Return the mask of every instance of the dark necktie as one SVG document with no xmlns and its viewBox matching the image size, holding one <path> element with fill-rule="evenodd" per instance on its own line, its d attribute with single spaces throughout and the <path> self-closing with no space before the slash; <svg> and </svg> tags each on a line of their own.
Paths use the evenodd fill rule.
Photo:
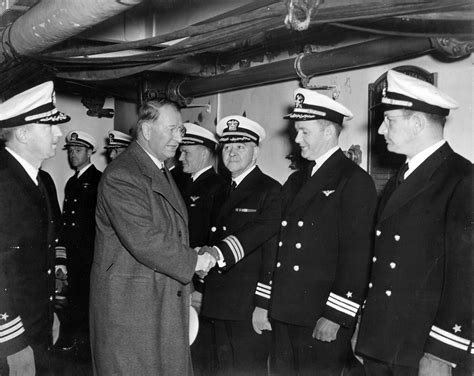
<svg viewBox="0 0 474 376">
<path fill-rule="evenodd" d="M 310 161 L 308 165 L 307 177 L 306 180 L 308 180 L 312 177 L 312 173 L 315 166 L 316 166 L 316 162 L 314 161 Z"/>
<path fill-rule="evenodd" d="M 233 180 L 232 179 L 231 186 L 231 192 L 232 192 L 236 189 L 237 185 L 237 183 Z"/>
<path fill-rule="evenodd" d="M 397 176 L 396 186 L 398 187 L 405 179 L 404 176 L 406 172 L 407 172 L 409 168 L 408 163 L 405 163 L 401 168 L 398 173 Z"/>
<path fill-rule="evenodd" d="M 167 169 L 163 166 L 161 169 L 161 170 L 163 173 L 168 182 L 169 182 L 169 180 L 166 170 Z"/>
</svg>

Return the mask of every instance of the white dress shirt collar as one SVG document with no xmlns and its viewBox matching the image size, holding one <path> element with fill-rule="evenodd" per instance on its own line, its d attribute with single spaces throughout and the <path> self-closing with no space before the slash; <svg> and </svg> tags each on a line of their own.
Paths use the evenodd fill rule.
<svg viewBox="0 0 474 376">
<path fill-rule="evenodd" d="M 35 167 L 32 165 L 18 154 L 6 146 L 5 148 L 21 165 L 24 168 L 28 175 L 33 181 L 37 186 L 38 184 L 37 177 L 39 169 Z"/>
<path fill-rule="evenodd" d="M 413 173 L 416 168 L 420 166 L 423 162 L 437 150 L 446 143 L 446 140 L 442 139 L 444 140 L 439 141 L 427 148 L 420 152 L 410 159 L 407 158 L 406 163 L 408 163 L 408 169 L 405 173 L 404 176 L 405 180 L 409 175 Z"/>
<path fill-rule="evenodd" d="M 311 176 L 313 176 L 316 171 L 336 152 L 339 148 L 339 146 L 337 145 L 335 146 L 329 150 L 324 154 L 315 160 L 315 164 L 316 163 L 312 170 Z"/>
<path fill-rule="evenodd" d="M 138 142 L 137 142 L 140 146 L 152 160 L 157 167 L 161 169 L 164 167 L 164 163 L 150 153 Z"/>
<path fill-rule="evenodd" d="M 77 177 L 79 178 L 86 170 L 92 166 L 92 163 L 87 164 L 86 166 L 79 170 Z"/>
<path fill-rule="evenodd" d="M 235 181 L 237 187 L 245 178 L 245 177 L 249 175 L 256 167 L 256 164 L 249 169 L 240 175 L 235 178 L 232 178 L 232 181 Z"/>
<path fill-rule="evenodd" d="M 197 178 L 205 172 L 212 168 L 212 165 L 210 165 L 202 169 L 191 175 L 191 176 L 193 182 L 197 180 Z"/>
</svg>

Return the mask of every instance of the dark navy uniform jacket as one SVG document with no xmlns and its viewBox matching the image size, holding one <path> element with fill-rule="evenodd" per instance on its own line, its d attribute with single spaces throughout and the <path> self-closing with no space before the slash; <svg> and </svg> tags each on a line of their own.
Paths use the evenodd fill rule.
<svg viewBox="0 0 474 376">
<path fill-rule="evenodd" d="M 63 230 L 60 239 L 61 244 L 65 245 L 68 258 L 68 271 L 72 284 L 79 277 L 89 277 L 83 275 L 85 270 L 89 271 L 92 263 L 93 257 L 95 230 L 95 212 L 97 197 L 97 188 L 102 173 L 92 164 L 79 178 L 73 176 L 68 181 L 65 187 L 65 195 L 63 207 Z"/>
<path fill-rule="evenodd" d="M 210 245 L 210 231 L 213 221 L 225 197 L 227 187 L 224 180 L 218 175 L 212 167 L 202 173 L 194 182 L 190 177 L 186 180 L 182 179 L 180 189 L 187 208 L 189 220 L 189 225 L 190 247 L 194 247 Z M 200 292 L 203 292 L 203 288 L 204 280 L 195 275 L 193 279 L 195 289 Z"/>
<path fill-rule="evenodd" d="M 364 300 L 368 281 L 371 252 L 371 237 L 376 201 L 376 191 L 371 177 L 362 169 L 347 158 L 339 149 L 325 161 L 310 179 L 308 170 L 294 172 L 282 188 L 284 206 L 280 232 L 278 258 L 274 274 L 272 297 L 270 312 L 272 318 L 289 324 L 313 327 L 321 316 L 346 327 L 351 327 L 355 324 L 357 311 Z"/>
<path fill-rule="evenodd" d="M 452 151 L 447 143 L 427 158 L 396 190 L 394 178 L 387 183 L 378 212 L 375 239 L 375 247 L 369 293 L 362 317 L 357 348 L 358 353 L 389 363 L 417 367 L 424 351 L 455 364 L 467 364 L 472 351 L 472 166 L 470 162 Z"/>
<path fill-rule="evenodd" d="M 50 210 L 45 199 L 38 188 L 18 161 L 2 147 L 0 153 L 0 359 L 19 351 L 29 345 L 51 345 L 55 280 L 55 250 L 56 238 L 60 223 L 60 212 L 54 182 L 48 173 L 40 170 L 41 179 L 46 189 Z"/>
<path fill-rule="evenodd" d="M 214 268 L 205 279 L 205 289 L 201 314 L 207 317 L 225 320 L 249 320 L 255 307 L 267 308 L 271 294 L 271 278 L 276 252 L 276 240 L 281 212 L 280 195 L 280 184 L 276 181 L 263 173 L 257 167 L 244 178 L 234 191 L 230 193 L 220 209 L 214 225 L 211 229 L 210 245 L 215 245 L 222 251 L 226 265 L 223 269 Z"/>
<path fill-rule="evenodd" d="M 210 237 L 210 231 L 212 223 L 212 217 L 215 216 L 222 203 L 223 193 L 226 189 L 224 181 L 211 167 L 200 175 L 195 181 L 189 180 L 183 192 L 183 197 L 187 207 L 189 219 L 190 247 L 209 245 Z"/>
</svg>

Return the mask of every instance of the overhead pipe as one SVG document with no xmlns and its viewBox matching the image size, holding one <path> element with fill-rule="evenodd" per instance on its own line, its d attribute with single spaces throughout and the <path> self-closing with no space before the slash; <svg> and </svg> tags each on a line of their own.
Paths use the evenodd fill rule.
<svg viewBox="0 0 474 376">
<path fill-rule="evenodd" d="M 192 98 L 218 93 L 295 79 L 307 80 L 313 76 L 333 73 L 339 71 L 348 70 L 388 63 L 418 56 L 431 52 L 433 48 L 428 38 L 386 37 L 320 52 L 307 53 L 299 55 L 298 57 L 229 72 L 211 77 L 188 80 L 172 80 L 167 86 L 167 96 L 171 99 L 184 103 L 189 103 Z"/>
<path fill-rule="evenodd" d="M 0 64 L 14 60 L 19 56 L 34 55 L 87 29 L 109 18 L 133 7 L 145 0 L 51 0 L 49 1 L 41 1 L 17 19 L 5 29 L 1 35 L 0 54 Z"/>
</svg>

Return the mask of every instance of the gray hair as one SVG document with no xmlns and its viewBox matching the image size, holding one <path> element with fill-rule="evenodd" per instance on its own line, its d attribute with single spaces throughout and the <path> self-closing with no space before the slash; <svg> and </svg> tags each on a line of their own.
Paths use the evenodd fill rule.
<svg viewBox="0 0 474 376">
<path fill-rule="evenodd" d="M 138 115 L 137 126 L 137 131 L 140 131 L 143 123 L 148 122 L 152 122 L 156 120 L 159 116 L 162 108 L 166 106 L 170 106 L 174 108 L 179 112 L 179 108 L 176 103 L 164 98 L 159 100 L 153 100 L 146 102 L 140 107 Z"/>
</svg>

